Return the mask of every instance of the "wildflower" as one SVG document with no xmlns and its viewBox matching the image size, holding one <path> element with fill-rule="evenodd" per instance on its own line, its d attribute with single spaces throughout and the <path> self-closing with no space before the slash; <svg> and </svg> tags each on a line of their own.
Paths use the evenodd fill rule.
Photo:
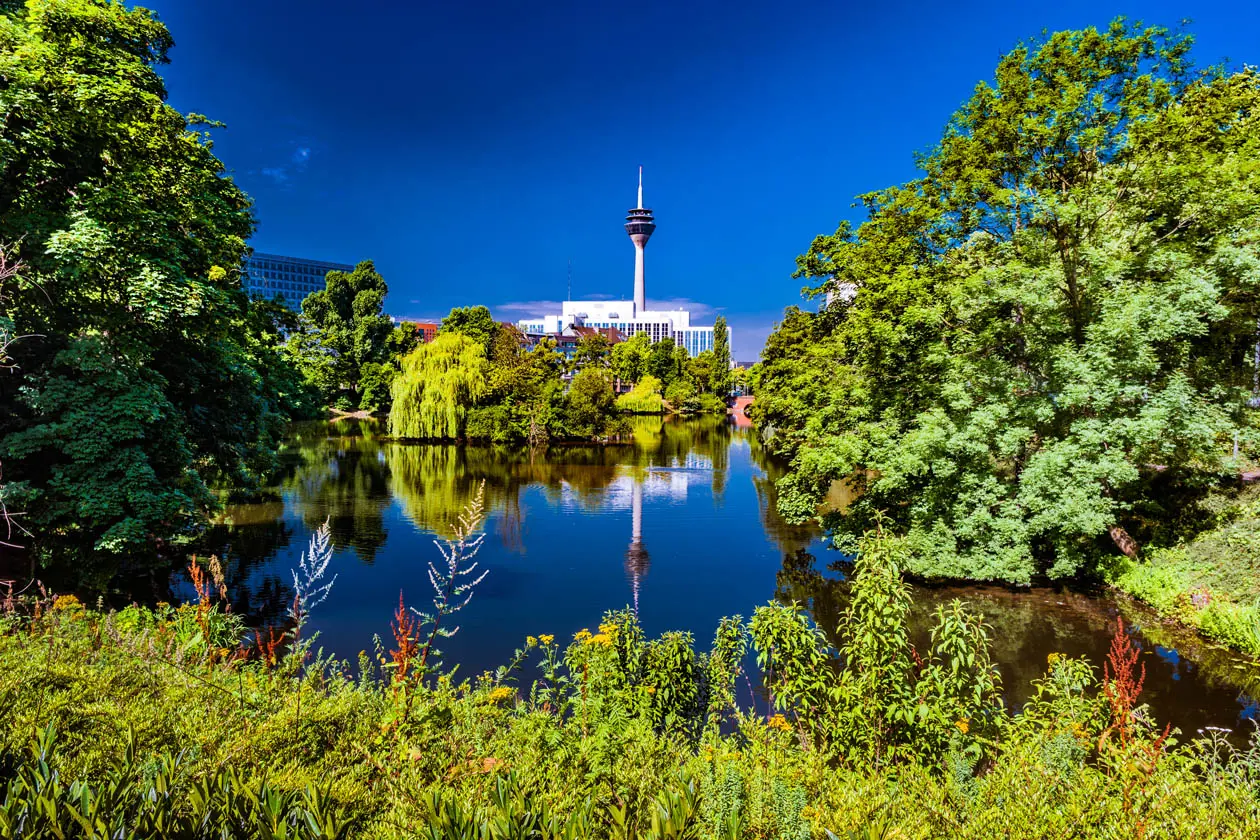
<svg viewBox="0 0 1260 840">
<path fill-rule="evenodd" d="M 538 640 L 537 638 L 531 635 L 532 636 L 527 636 L 526 643 L 527 648 L 532 648 L 537 646 Z"/>
<path fill-rule="evenodd" d="M 1047 663 L 1048 667 L 1052 668 L 1060 662 L 1064 658 L 1062 654 L 1058 652 L 1051 652 L 1047 657 Z"/>
<path fill-rule="evenodd" d="M 655 694 L 657 689 L 655 685 L 648 685 L 645 690 L 649 694 Z"/>
<path fill-rule="evenodd" d="M 580 642 L 584 642 L 592 636 L 589 630 L 584 628 L 576 633 L 574 636 L 574 640 Z"/>
<path fill-rule="evenodd" d="M 969 732 L 969 720 L 965 718 L 955 721 L 955 725 L 961 733 L 965 734 Z"/>
<path fill-rule="evenodd" d="M 59 612 L 67 612 L 81 610 L 84 608 L 81 602 L 72 594 L 58 596 L 53 600 L 52 609 Z"/>
<path fill-rule="evenodd" d="M 783 731 L 789 731 L 792 729 L 791 725 L 782 714 L 775 714 L 767 720 L 767 726 L 771 728 Z"/>
<path fill-rule="evenodd" d="M 539 637 L 540 642 L 544 645 L 549 645 L 553 643 L 555 637 L 551 634 L 541 634 Z"/>
<path fill-rule="evenodd" d="M 490 703 L 498 703 L 508 699 L 514 695 L 513 689 L 505 686 L 500 686 L 489 692 L 486 699 Z"/>
<path fill-rule="evenodd" d="M 596 645 L 608 647 L 612 645 L 612 640 L 608 634 L 602 632 L 592 636 L 588 634 L 588 637 L 583 641 L 587 645 Z"/>
<path fill-rule="evenodd" d="M 616 623 L 611 622 L 607 623 L 601 623 L 599 627 L 600 634 L 612 637 L 616 635 L 619 627 Z"/>
</svg>

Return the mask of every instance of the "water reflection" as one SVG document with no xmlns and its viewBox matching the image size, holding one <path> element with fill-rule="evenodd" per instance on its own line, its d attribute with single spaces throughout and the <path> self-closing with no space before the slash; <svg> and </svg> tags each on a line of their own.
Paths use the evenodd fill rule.
<svg viewBox="0 0 1260 840">
<path fill-rule="evenodd" d="M 827 548 L 817 527 L 786 524 L 777 512 L 775 482 L 782 472 L 751 431 L 719 417 L 687 421 L 638 417 L 632 443 L 615 446 L 562 446 L 539 450 L 497 446 L 409 445 L 386 440 L 374 421 L 296 425 L 283 453 L 284 472 L 263 501 L 229 507 L 201 548 L 224 559 L 234 609 L 256 625 L 280 623 L 292 597 L 290 574 L 315 527 L 330 522 L 338 583 L 313 620 L 325 647 L 350 660 L 386 629 L 400 592 L 418 607 L 430 596 L 424 569 L 435 553 L 431 540 L 451 535 L 451 525 L 483 483 L 490 535 L 479 559 L 491 572 L 460 619 L 464 626 L 444 651 L 466 677 L 503 662 L 527 634 L 554 633 L 560 638 L 596 624 L 604 610 L 628 606 L 637 611 L 648 633 L 687 629 L 704 645 L 723 615 L 744 614 L 769 599 L 805 603 L 832 641 L 847 603 L 849 559 Z M 915 592 L 913 617 L 915 642 L 923 649 L 934 607 L 958 596 L 983 613 L 993 629 L 994 651 L 1012 707 L 1022 705 L 1051 652 L 1087 657 L 1101 665 L 1121 604 L 1076 593 L 967 587 L 920 587 Z M 1236 727 L 1255 717 L 1260 680 L 1231 657 L 1130 613 L 1141 624 L 1148 700 L 1158 716 L 1190 732 L 1205 725 Z"/>
</svg>

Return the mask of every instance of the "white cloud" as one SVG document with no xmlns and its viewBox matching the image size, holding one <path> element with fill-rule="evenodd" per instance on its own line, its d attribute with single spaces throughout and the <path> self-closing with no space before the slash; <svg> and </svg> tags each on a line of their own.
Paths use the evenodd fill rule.
<svg viewBox="0 0 1260 840">
<path fill-rule="evenodd" d="M 550 314 L 559 314 L 563 305 L 560 301 L 542 300 L 508 302 L 490 306 L 491 310 L 495 312 L 518 313 L 527 316 L 535 315 L 540 316 Z"/>
<path fill-rule="evenodd" d="M 288 157 L 288 164 L 264 167 L 258 172 L 264 177 L 269 179 L 277 185 L 284 186 L 288 185 L 293 177 L 301 174 L 306 170 L 312 155 L 312 147 L 308 145 L 301 145 L 302 140 L 291 140 L 288 145 L 293 148 Z"/>
<path fill-rule="evenodd" d="M 706 304 L 686 298 L 668 298 L 666 299 L 647 299 L 646 303 L 648 311 L 657 311 L 683 309 L 689 311 L 694 321 L 701 322 L 713 318 L 720 310 Z"/>
</svg>

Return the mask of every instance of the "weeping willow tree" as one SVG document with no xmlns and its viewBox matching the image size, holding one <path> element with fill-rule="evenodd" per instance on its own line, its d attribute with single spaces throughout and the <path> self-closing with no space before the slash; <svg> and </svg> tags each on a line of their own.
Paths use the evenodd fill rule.
<svg viewBox="0 0 1260 840">
<path fill-rule="evenodd" d="M 467 408 L 485 395 L 488 385 L 489 364 L 482 344 L 466 336 L 456 333 L 443 333 L 432 342 L 419 346 L 403 360 L 402 367 L 391 388 L 393 403 L 389 416 L 390 435 L 404 438 L 455 439 L 461 434 Z"/>
</svg>

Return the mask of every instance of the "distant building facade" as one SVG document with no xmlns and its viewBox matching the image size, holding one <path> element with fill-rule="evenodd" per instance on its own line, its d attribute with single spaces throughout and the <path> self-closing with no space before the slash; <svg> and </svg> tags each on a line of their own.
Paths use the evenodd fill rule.
<svg viewBox="0 0 1260 840">
<path fill-rule="evenodd" d="M 325 288 L 325 278 L 329 271 L 353 272 L 353 265 L 261 253 L 255 253 L 246 260 L 244 286 L 251 296 L 271 299 L 279 295 L 290 309 L 300 312 L 302 300 L 308 295 Z"/>
<path fill-rule="evenodd" d="M 392 320 L 396 326 L 408 328 L 414 331 L 421 343 L 431 343 L 436 337 L 439 330 L 439 324 L 434 322 L 418 322 L 402 320 L 396 318 Z"/>
<path fill-rule="evenodd" d="M 643 207 L 642 171 L 640 167 L 638 206 L 629 211 L 625 228 L 635 247 L 634 299 L 630 300 L 565 301 L 559 314 L 522 319 L 516 324 L 520 330 L 530 336 L 557 336 L 574 327 L 601 329 L 614 329 L 627 338 L 639 333 L 645 333 L 653 343 L 670 338 L 693 357 L 714 347 L 714 327 L 691 325 L 691 313 L 686 310 L 647 310 L 645 286 L 645 247 L 656 227 L 652 210 Z M 732 332 L 727 326 L 728 339 Z"/>
</svg>

